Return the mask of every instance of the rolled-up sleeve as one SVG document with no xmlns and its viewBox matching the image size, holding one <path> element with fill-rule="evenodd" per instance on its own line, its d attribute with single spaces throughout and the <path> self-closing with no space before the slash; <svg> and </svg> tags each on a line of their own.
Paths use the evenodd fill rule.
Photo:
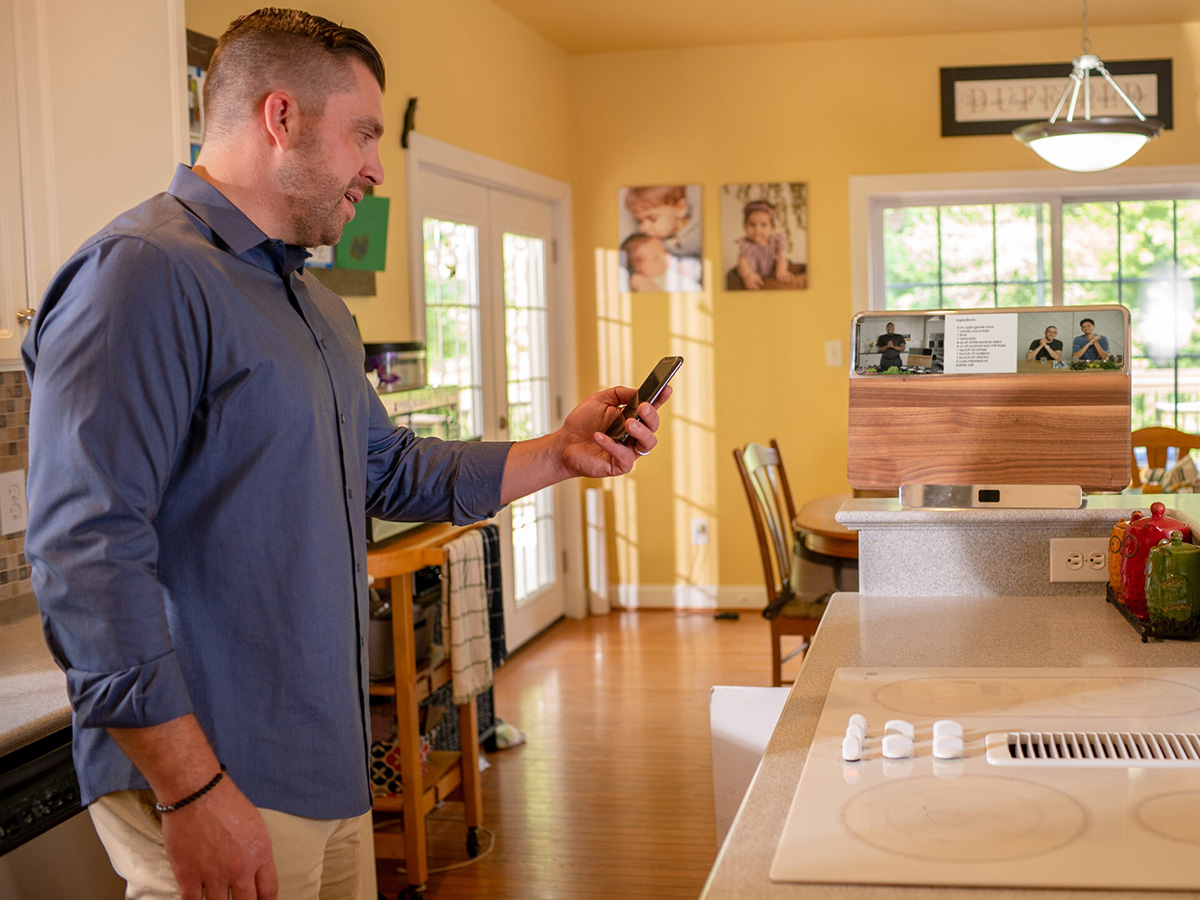
<svg viewBox="0 0 1200 900">
<path fill-rule="evenodd" d="M 77 254 L 52 282 L 23 349 L 32 395 L 30 418 L 29 515 L 25 546 L 49 647 L 66 675 L 77 728 L 138 727 L 158 724 L 190 712 L 192 707 L 174 647 L 157 566 L 159 546 L 153 521 L 187 436 L 208 337 L 204 317 L 189 304 L 178 272 L 159 250 L 144 240 L 119 236 L 101 240 Z"/>
</svg>

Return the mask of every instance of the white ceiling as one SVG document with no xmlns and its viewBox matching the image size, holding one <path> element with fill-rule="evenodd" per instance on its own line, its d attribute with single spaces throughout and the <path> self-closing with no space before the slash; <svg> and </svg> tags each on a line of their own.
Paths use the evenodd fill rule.
<svg viewBox="0 0 1200 900">
<path fill-rule="evenodd" d="M 810 40 L 1066 28 L 1082 29 L 1082 0 L 739 0 L 541 0 L 491 0 L 495 4 L 570 53 L 587 53 Z M 1091 28 L 1200 21 L 1200 0 L 1089 0 L 1089 21 Z"/>
</svg>

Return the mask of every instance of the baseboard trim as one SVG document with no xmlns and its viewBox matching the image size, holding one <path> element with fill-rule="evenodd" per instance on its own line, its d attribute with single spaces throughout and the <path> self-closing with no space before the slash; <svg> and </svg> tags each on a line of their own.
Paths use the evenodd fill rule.
<svg viewBox="0 0 1200 900">
<path fill-rule="evenodd" d="M 613 592 L 617 608 L 629 610 L 636 609 L 700 609 L 759 610 L 764 606 L 764 593 L 762 585 L 649 585 L 617 584 Z"/>
</svg>

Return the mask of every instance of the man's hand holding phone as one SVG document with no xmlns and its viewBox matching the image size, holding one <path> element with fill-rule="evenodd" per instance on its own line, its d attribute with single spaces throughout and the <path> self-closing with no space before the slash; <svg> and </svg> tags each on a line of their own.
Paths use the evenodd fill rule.
<svg viewBox="0 0 1200 900">
<path fill-rule="evenodd" d="M 668 383 L 685 361 L 679 356 L 668 356 L 659 361 L 638 390 L 630 399 L 612 425 L 606 432 L 606 436 L 619 444 L 628 444 L 631 438 L 636 442 L 634 449 L 641 455 L 645 455 L 653 445 L 636 446 L 642 436 L 636 433 L 636 425 L 633 434 L 626 428 L 631 420 L 641 425 L 642 412 L 647 404 L 653 409 L 657 409 L 671 395 Z"/>
</svg>

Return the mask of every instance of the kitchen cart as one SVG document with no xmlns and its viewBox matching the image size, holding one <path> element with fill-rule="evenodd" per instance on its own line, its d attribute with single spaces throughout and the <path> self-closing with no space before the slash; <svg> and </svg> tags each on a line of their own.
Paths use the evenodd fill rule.
<svg viewBox="0 0 1200 900">
<path fill-rule="evenodd" d="M 448 652 L 417 663 L 415 654 L 412 603 L 412 574 L 425 567 L 446 565 L 445 544 L 479 525 L 460 527 L 440 523 L 410 533 L 385 546 L 373 548 L 367 553 L 368 571 L 377 583 L 390 582 L 392 600 L 395 677 L 370 684 L 371 696 L 394 697 L 398 729 L 398 748 L 402 789 L 401 796 L 374 798 L 375 854 L 377 858 L 405 860 L 408 888 L 404 896 L 416 898 L 423 889 L 428 875 L 425 816 L 445 799 L 459 799 L 465 804 L 466 850 L 473 857 L 479 854 L 479 830 L 482 823 L 482 796 L 479 767 L 478 716 L 475 700 L 458 705 L 461 751 L 431 751 L 426 770 L 422 773 L 419 704 L 452 678 Z"/>
</svg>

